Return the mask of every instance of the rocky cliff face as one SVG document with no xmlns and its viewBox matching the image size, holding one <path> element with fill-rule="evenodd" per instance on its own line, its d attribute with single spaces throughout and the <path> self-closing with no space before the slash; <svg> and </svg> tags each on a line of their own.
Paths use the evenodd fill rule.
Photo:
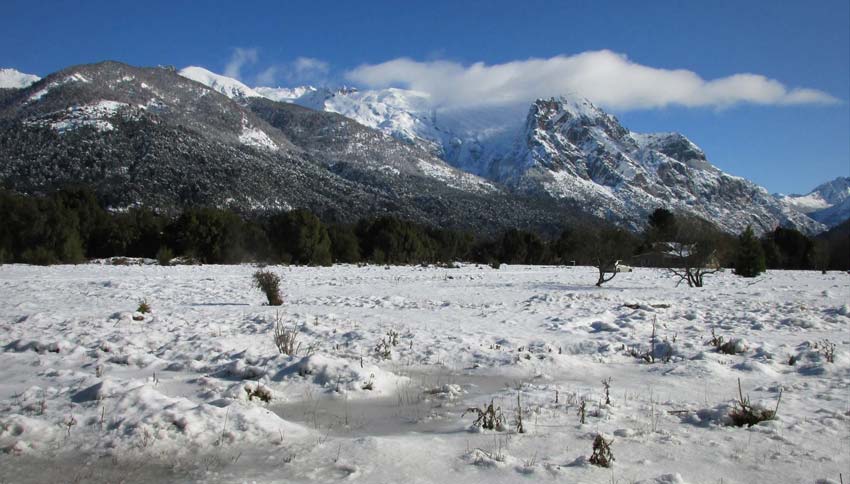
<svg viewBox="0 0 850 484">
<path fill-rule="evenodd" d="M 647 215 L 659 207 L 690 213 L 708 219 L 729 232 L 739 232 L 749 225 L 760 231 L 770 230 L 777 225 L 793 225 L 805 231 L 817 231 L 823 228 L 820 224 L 786 207 L 764 189 L 744 179 L 726 174 L 711 164 L 701 149 L 679 133 L 640 134 L 627 131 L 617 119 L 583 99 L 557 98 L 536 101 L 530 108 L 524 131 L 510 152 L 492 160 L 491 176 L 517 190 L 565 200 L 582 201 L 596 215 L 632 224 L 645 220 Z"/>
</svg>

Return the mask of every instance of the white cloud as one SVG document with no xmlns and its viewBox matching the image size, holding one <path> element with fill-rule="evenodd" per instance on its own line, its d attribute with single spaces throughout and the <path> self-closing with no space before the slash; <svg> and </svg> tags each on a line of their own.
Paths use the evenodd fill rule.
<svg viewBox="0 0 850 484">
<path fill-rule="evenodd" d="M 532 59 L 489 65 L 480 62 L 468 65 L 442 60 L 423 62 L 400 58 L 378 64 L 362 65 L 345 73 L 349 80 L 372 88 L 401 87 L 429 93 L 437 104 L 445 106 L 503 105 L 530 101 L 536 98 L 572 94 L 586 97 L 603 106 L 621 110 L 660 108 L 673 105 L 722 108 L 744 103 L 767 105 L 832 104 L 840 101 L 827 93 L 813 89 L 789 88 L 778 81 L 761 75 L 744 73 L 707 81 L 690 70 L 656 68 L 632 62 L 624 55 L 606 50 L 542 59 Z"/>
<path fill-rule="evenodd" d="M 257 75 L 256 80 L 257 85 L 262 86 L 270 86 L 274 84 L 279 70 L 277 66 L 271 66 L 261 72 Z"/>
<path fill-rule="evenodd" d="M 256 77 L 256 83 L 260 86 L 274 86 L 278 81 L 282 81 L 291 86 L 303 84 L 324 84 L 330 71 L 330 65 L 326 62 L 319 59 L 307 57 L 299 57 L 292 61 L 281 64 L 273 65 L 262 71 Z"/>
<path fill-rule="evenodd" d="M 256 63 L 258 59 L 258 53 L 257 49 L 251 48 L 235 48 L 228 63 L 225 68 L 224 75 L 231 78 L 240 79 L 241 71 L 243 66 Z"/>
<path fill-rule="evenodd" d="M 298 57 L 292 64 L 292 73 L 299 78 L 307 78 L 322 77 L 328 74 L 329 70 L 329 64 L 326 62 L 315 58 L 303 57 Z"/>
</svg>

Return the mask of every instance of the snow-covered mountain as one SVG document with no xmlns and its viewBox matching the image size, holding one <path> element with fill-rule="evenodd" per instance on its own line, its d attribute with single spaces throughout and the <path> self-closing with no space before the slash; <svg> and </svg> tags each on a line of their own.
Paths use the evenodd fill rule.
<svg viewBox="0 0 850 484">
<path fill-rule="evenodd" d="M 23 89 L 3 90 L 0 105 L 0 185 L 25 193 L 43 194 L 67 185 L 88 185 L 106 204 L 117 209 L 141 205 L 169 211 L 192 205 L 227 207 L 247 211 L 307 208 L 326 219 L 351 223 L 362 217 L 391 214 L 431 226 L 463 228 L 486 234 L 514 226 L 556 233 L 575 215 L 536 200 L 523 200 L 490 181 L 459 170 L 413 144 L 406 143 L 340 115 L 267 100 L 228 80 L 195 69 L 179 74 L 171 67 L 140 68 L 112 61 L 65 68 Z M 188 76 L 198 77 L 213 87 L 195 81 Z"/>
<path fill-rule="evenodd" d="M 643 221 L 652 210 L 660 207 L 693 214 L 708 219 L 727 231 L 737 233 L 750 224 L 758 231 L 772 230 L 777 225 L 792 225 L 810 233 L 824 229 L 820 224 L 786 207 L 764 189 L 742 178 L 728 175 L 710 163 L 701 149 L 683 135 L 676 133 L 641 134 L 632 132 L 623 127 L 616 118 L 583 99 L 561 97 L 536 101 L 529 110 L 524 130 L 511 151 L 492 160 L 490 172 L 494 178 L 521 192 L 547 194 L 553 198 L 582 201 L 597 215 L 625 221 Z"/>
<path fill-rule="evenodd" d="M 30 74 L 23 73 L 11 68 L 0 68 L 0 88 L 7 88 L 18 89 L 25 88 L 41 79 L 40 77 Z"/>
<path fill-rule="evenodd" d="M 435 109 L 426 94 L 396 89 L 342 93 L 316 89 L 306 89 L 277 99 L 341 114 L 400 139 L 420 145 L 458 168 L 497 181 L 526 194 L 546 196 L 583 205 L 596 215 L 638 226 L 654 208 L 667 207 L 705 217 L 728 231 L 737 232 L 751 224 L 762 232 L 781 224 L 793 225 L 812 233 L 823 229 L 819 224 L 785 207 L 764 189 L 743 179 L 725 174 L 709 162 L 702 150 L 685 137 L 677 133 L 641 134 L 628 131 L 616 119 L 583 99 L 540 100 L 532 105 L 524 124 L 512 108 L 485 108 L 451 111 Z"/>
<path fill-rule="evenodd" d="M 252 97 L 261 97 L 261 95 L 243 83 L 235 79 L 214 73 L 201 67 L 191 66 L 178 71 L 180 75 L 205 85 L 232 99 L 236 99 Z"/>
<path fill-rule="evenodd" d="M 850 177 L 840 177 L 820 185 L 805 195 L 778 195 L 784 204 L 820 222 L 829 226 L 835 226 L 850 218 Z"/>
<path fill-rule="evenodd" d="M 317 110 L 338 113 L 359 123 L 420 147 L 459 169 L 503 184 L 518 194 L 555 200 L 565 205 L 578 206 L 596 215 L 634 227 L 641 226 L 654 208 L 664 207 L 704 217 L 730 232 L 739 232 L 749 224 L 759 231 L 771 230 L 778 225 L 791 225 L 807 232 L 820 232 L 824 226 L 753 183 L 725 173 L 710 163 L 702 150 L 683 135 L 676 133 L 642 134 L 629 131 L 616 119 L 585 99 L 570 97 L 537 100 L 530 106 L 487 107 L 452 109 L 436 106 L 426 93 L 400 89 L 361 91 L 354 89 L 335 90 L 305 86 L 294 88 L 249 88 L 243 89 L 218 90 L 235 99 L 256 95 Z M 215 77 L 196 78 L 214 88 L 211 79 L 222 85 L 233 85 Z"/>
<path fill-rule="evenodd" d="M 271 100 L 296 104 L 307 108 L 340 114 L 368 127 L 381 131 L 398 139 L 415 144 L 460 169 L 481 176 L 487 176 L 487 160 L 507 150 L 521 128 L 526 106 L 464 108 L 460 109 L 439 108 L 435 106 L 427 93 L 394 88 L 362 91 L 352 88 L 331 89 L 311 86 L 303 86 L 294 88 L 255 87 L 254 92 Z"/>
</svg>

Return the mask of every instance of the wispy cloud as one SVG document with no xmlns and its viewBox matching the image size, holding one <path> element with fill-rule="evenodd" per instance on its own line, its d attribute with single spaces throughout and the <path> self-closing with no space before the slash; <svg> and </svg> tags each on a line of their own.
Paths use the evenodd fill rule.
<svg viewBox="0 0 850 484">
<path fill-rule="evenodd" d="M 695 72 L 683 69 L 662 69 L 635 63 L 624 55 L 606 50 L 542 59 L 536 58 L 491 65 L 479 62 L 469 65 L 440 60 L 424 62 L 401 58 L 377 64 L 362 65 L 347 72 L 346 79 L 373 88 L 396 86 L 429 93 L 437 104 L 445 106 L 464 106 L 510 104 L 529 101 L 535 98 L 571 94 L 584 96 L 601 105 L 620 110 L 649 109 L 673 106 L 724 108 L 744 103 L 766 105 L 833 104 L 840 101 L 824 91 L 804 88 L 790 88 L 778 81 L 758 74 L 742 73 L 711 80 L 704 79 Z"/>
<path fill-rule="evenodd" d="M 305 84 L 322 84 L 326 83 L 330 71 L 330 67 L 329 63 L 319 59 L 308 57 L 299 57 L 292 61 L 271 66 L 260 72 L 256 77 L 256 84 L 262 86 L 273 86 L 279 82 L 283 82 L 290 86 Z"/>
<path fill-rule="evenodd" d="M 224 75 L 230 77 L 237 79 L 241 79 L 241 71 L 244 66 L 256 63 L 258 59 L 258 51 L 254 48 L 235 48 L 225 68 Z"/>
</svg>

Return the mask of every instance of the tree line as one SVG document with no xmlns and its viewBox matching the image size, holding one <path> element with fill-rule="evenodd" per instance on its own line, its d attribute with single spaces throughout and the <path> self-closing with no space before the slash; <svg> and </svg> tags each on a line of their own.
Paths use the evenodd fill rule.
<svg viewBox="0 0 850 484">
<path fill-rule="evenodd" d="M 167 214 L 140 207 L 114 212 L 104 209 L 90 189 L 67 188 L 42 197 L 27 196 L 0 189 L 0 263 L 28 263 L 32 264 L 79 263 L 89 259 L 120 256 L 154 258 L 166 261 L 176 256 L 209 264 L 256 262 L 308 265 L 329 265 L 335 263 L 434 264 L 464 261 L 488 264 L 560 264 L 603 265 L 619 260 L 637 265 L 665 267 L 670 261 L 641 255 L 659 253 L 658 244 L 680 241 L 673 249 L 687 248 L 689 257 L 703 247 L 720 266 L 733 267 L 740 243 L 737 237 L 720 232 L 709 223 L 658 209 L 649 217 L 646 230 L 638 234 L 602 223 L 569 228 L 552 240 L 528 231 L 509 229 L 495 237 L 482 237 L 462 230 L 428 227 L 391 216 L 364 219 L 352 224 L 327 224 L 306 210 L 247 215 L 211 207 L 187 208 L 177 214 Z M 840 256 L 843 238 L 815 240 L 793 229 L 778 228 L 756 241 L 767 268 L 793 269 L 846 269 L 848 262 Z"/>
</svg>

